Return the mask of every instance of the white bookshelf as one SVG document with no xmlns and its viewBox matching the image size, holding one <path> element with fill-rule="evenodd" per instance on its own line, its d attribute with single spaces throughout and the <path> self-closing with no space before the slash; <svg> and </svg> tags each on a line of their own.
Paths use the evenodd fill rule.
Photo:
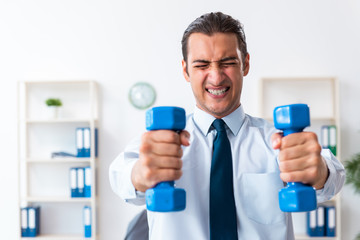
<svg viewBox="0 0 360 240">
<path fill-rule="evenodd" d="M 64 240 L 76 240 L 84 239 L 84 230 L 82 214 L 84 205 L 91 206 L 92 232 L 92 238 L 85 239 L 98 240 L 97 225 L 97 217 L 98 201 L 96 195 L 96 172 L 98 159 L 95 155 L 95 128 L 98 128 L 99 111 L 98 106 L 98 88 L 96 82 L 92 81 L 25 81 L 18 84 L 18 141 L 19 197 L 19 208 L 27 206 L 40 206 L 40 235 L 35 239 Z M 69 171 L 71 167 L 91 167 L 91 198 L 71 198 L 69 178 Z M 69 157 L 63 157 L 51 158 L 51 153 L 62 151 L 76 155 L 77 151 L 75 142 L 76 137 L 75 132 L 77 127 L 90 127 L 91 137 L 91 150 L 90 157 L 85 158 Z M 47 98 L 60 98 L 63 104 L 60 111 L 60 115 L 55 119 L 49 118 L 45 102 Z M 29 237 L 21 237 L 21 229 L 19 229 L 18 239 L 34 239 Z M 21 216 L 18 221 L 21 222 Z"/>
<path fill-rule="evenodd" d="M 273 121 L 273 109 L 278 106 L 299 103 L 303 103 L 308 104 L 310 110 L 311 126 L 304 130 L 316 132 L 320 141 L 321 133 L 321 125 L 337 125 L 337 158 L 340 160 L 341 153 L 339 111 L 339 91 L 337 79 L 332 77 L 307 77 L 305 78 L 285 77 L 279 78 L 261 78 L 259 86 L 259 112 L 260 116 L 270 121 Z M 306 233 L 306 213 L 292 213 L 296 240 L 308 240 L 312 239 L 323 240 L 341 240 L 341 196 L 339 194 L 329 201 L 333 203 L 336 208 L 336 237 L 309 237 Z"/>
</svg>

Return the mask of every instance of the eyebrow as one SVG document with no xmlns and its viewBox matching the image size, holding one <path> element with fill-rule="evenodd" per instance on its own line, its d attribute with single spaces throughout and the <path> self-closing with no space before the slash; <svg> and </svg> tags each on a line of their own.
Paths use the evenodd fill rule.
<svg viewBox="0 0 360 240">
<path fill-rule="evenodd" d="M 234 57 L 226 57 L 217 61 L 212 61 L 215 62 L 221 62 L 219 63 L 233 60 L 238 60 L 238 58 Z M 196 59 L 198 60 L 194 60 L 192 63 L 194 64 L 195 63 L 204 63 L 208 64 L 212 62 L 211 61 L 200 59 Z"/>
</svg>

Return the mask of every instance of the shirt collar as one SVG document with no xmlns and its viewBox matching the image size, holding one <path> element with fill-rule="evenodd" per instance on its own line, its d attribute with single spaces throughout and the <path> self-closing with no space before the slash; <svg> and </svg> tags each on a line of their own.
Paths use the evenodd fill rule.
<svg viewBox="0 0 360 240">
<path fill-rule="evenodd" d="M 240 105 L 237 109 L 230 114 L 222 118 L 225 122 L 228 127 L 235 136 L 237 135 L 243 123 L 245 118 L 245 114 L 242 105 Z M 206 112 L 202 110 L 196 106 L 194 112 L 194 119 L 195 123 L 201 131 L 205 136 L 210 132 L 211 126 L 213 122 L 215 119 L 215 117 Z"/>
</svg>

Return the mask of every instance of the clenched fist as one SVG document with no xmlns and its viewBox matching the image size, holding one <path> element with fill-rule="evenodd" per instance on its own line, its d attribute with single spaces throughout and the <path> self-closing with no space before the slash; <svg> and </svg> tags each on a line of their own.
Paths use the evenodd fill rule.
<svg viewBox="0 0 360 240">
<path fill-rule="evenodd" d="M 132 182 L 136 190 L 144 192 L 149 188 L 154 187 L 157 183 L 165 181 L 173 181 L 179 179 L 182 174 L 181 167 L 182 169 L 182 160 L 181 160 L 183 153 L 181 146 L 188 146 L 190 145 L 189 141 L 190 135 L 187 131 L 184 131 L 177 133 L 171 130 L 157 130 L 155 131 L 151 131 L 144 133 L 141 140 L 139 160 L 135 164 L 132 170 L 131 177 Z"/>
</svg>

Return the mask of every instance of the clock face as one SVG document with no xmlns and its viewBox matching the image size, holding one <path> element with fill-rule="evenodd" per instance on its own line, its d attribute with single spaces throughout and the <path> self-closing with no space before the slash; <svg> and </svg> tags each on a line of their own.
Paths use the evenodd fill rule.
<svg viewBox="0 0 360 240">
<path fill-rule="evenodd" d="M 155 89 L 149 84 L 144 82 L 139 82 L 132 86 L 129 92 L 129 99 L 132 105 L 137 108 L 140 109 L 144 109 L 148 108 L 155 103 L 156 95 Z"/>
</svg>

